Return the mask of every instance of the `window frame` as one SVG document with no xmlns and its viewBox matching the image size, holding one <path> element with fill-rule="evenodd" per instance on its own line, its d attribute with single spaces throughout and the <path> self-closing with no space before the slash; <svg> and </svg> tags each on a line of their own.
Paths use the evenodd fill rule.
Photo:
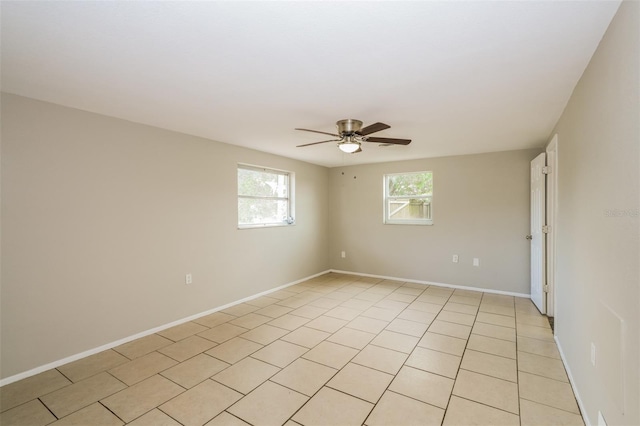
<svg viewBox="0 0 640 426">
<path fill-rule="evenodd" d="M 236 205 L 237 221 L 237 225 L 238 229 L 249 229 L 290 226 L 295 225 L 295 173 L 291 171 L 256 165 L 243 163 L 237 163 L 236 174 L 236 183 L 237 201 Z M 239 192 L 239 172 L 241 169 L 262 172 L 271 173 L 275 175 L 280 175 L 287 176 L 287 197 L 258 196 L 242 195 Z M 248 223 L 240 223 L 240 216 L 239 201 L 242 199 L 270 200 L 287 200 L 287 217 L 280 222 Z"/>
<path fill-rule="evenodd" d="M 426 170 L 424 171 L 389 173 L 383 175 L 383 223 L 386 225 L 413 225 L 430 226 L 434 224 L 434 217 L 433 202 L 434 196 L 433 171 Z M 388 182 L 389 178 L 393 176 L 405 175 L 424 174 L 427 173 L 431 174 L 432 186 L 431 195 L 413 196 L 390 196 L 388 192 L 389 187 Z M 430 208 L 430 219 L 391 219 L 390 216 L 389 201 L 395 199 L 405 199 L 407 198 L 422 199 L 429 200 Z"/>
</svg>

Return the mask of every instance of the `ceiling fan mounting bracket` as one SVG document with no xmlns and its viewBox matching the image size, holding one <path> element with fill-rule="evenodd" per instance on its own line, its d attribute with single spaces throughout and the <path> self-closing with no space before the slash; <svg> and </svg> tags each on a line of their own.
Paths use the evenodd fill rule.
<svg viewBox="0 0 640 426">
<path fill-rule="evenodd" d="M 351 119 L 344 119 L 336 122 L 336 125 L 338 129 L 338 133 L 341 135 L 352 135 L 358 133 L 362 128 L 363 122 L 359 120 Z"/>
</svg>

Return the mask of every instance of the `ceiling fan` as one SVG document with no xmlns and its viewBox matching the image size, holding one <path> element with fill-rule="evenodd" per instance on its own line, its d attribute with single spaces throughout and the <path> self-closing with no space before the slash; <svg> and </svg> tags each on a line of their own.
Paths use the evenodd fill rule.
<svg viewBox="0 0 640 426">
<path fill-rule="evenodd" d="M 401 145 L 407 145 L 411 143 L 411 139 L 403 139 L 376 137 L 372 137 L 367 135 L 390 128 L 390 126 L 381 122 L 374 123 L 363 128 L 363 121 L 352 119 L 344 119 L 336 122 L 338 132 L 337 134 L 314 130 L 300 128 L 296 128 L 296 130 L 318 133 L 332 136 L 338 138 L 329 140 L 322 141 L 299 145 L 296 147 L 302 147 L 336 141 L 340 150 L 346 153 L 357 153 L 362 151 L 361 146 L 361 142 L 369 142 L 380 143 L 380 146 Z"/>
</svg>

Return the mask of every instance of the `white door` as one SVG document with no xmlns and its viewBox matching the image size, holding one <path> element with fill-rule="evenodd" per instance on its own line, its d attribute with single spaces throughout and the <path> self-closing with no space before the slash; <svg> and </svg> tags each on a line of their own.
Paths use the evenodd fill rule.
<svg viewBox="0 0 640 426">
<path fill-rule="evenodd" d="M 546 301 L 544 289 L 545 279 L 545 235 L 543 232 L 543 225 L 545 225 L 545 210 L 546 192 L 545 176 L 542 171 L 546 164 L 546 154 L 542 153 L 531 162 L 531 231 L 530 235 L 531 245 L 531 299 L 543 315 L 546 313 Z"/>
</svg>

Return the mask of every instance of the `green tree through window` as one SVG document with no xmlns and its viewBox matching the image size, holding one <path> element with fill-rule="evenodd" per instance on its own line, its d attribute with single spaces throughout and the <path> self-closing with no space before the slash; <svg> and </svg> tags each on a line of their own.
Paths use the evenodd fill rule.
<svg viewBox="0 0 640 426">
<path fill-rule="evenodd" d="M 400 174 L 388 175 L 389 195 L 394 196 L 425 196 L 432 195 L 433 187 L 433 176 L 431 172 L 419 172 L 421 173 Z"/>
</svg>

